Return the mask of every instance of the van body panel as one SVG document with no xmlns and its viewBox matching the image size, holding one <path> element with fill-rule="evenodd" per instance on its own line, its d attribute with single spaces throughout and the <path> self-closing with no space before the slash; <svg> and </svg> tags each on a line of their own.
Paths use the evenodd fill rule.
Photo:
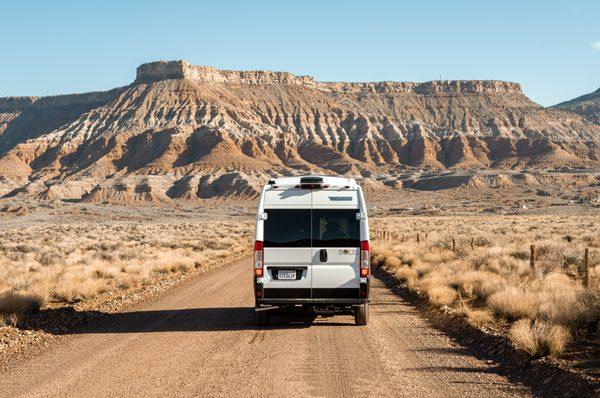
<svg viewBox="0 0 600 398">
<path fill-rule="evenodd" d="M 275 178 L 263 188 L 258 208 L 255 233 L 256 240 L 263 242 L 263 276 L 255 279 L 255 287 L 262 294 L 256 296 L 257 304 L 286 305 L 310 304 L 344 306 L 368 303 L 368 278 L 360 278 L 360 253 L 361 241 L 369 241 L 367 211 L 361 189 L 354 179 L 324 176 L 311 178 L 324 180 L 321 187 L 300 188 L 303 177 Z M 278 278 L 280 270 L 285 279 Z"/>
<path fill-rule="evenodd" d="M 291 189 L 275 189 L 267 190 L 264 195 L 264 208 L 312 208 L 312 198 L 311 191 L 307 190 L 290 188 Z"/>
<path fill-rule="evenodd" d="M 360 220 L 357 220 L 356 215 L 359 211 L 356 204 L 354 208 L 344 208 L 329 206 L 325 208 L 313 208 L 312 213 L 312 289 L 359 288 L 360 240 Z M 348 191 L 342 194 L 349 198 Z M 313 198 L 317 195 L 318 191 L 314 191 Z M 333 195 L 341 195 L 337 193 Z"/>
<path fill-rule="evenodd" d="M 312 248 L 308 247 L 304 248 L 273 248 L 264 248 L 264 261 L 265 265 L 264 280 L 264 289 L 310 289 L 312 277 L 312 263 L 311 258 L 312 252 Z M 279 269 L 294 270 L 301 275 L 299 279 L 293 280 L 278 280 L 276 274 Z"/>
<path fill-rule="evenodd" d="M 305 289 L 309 294 L 301 293 L 301 297 L 306 296 L 310 297 L 312 264 L 311 229 L 311 218 L 312 210 L 308 208 L 279 208 L 266 201 L 268 207 L 263 210 L 267 215 L 267 219 L 262 221 L 264 230 L 263 234 L 264 246 L 264 289 Z M 279 270 L 294 271 L 297 279 L 279 279 Z M 267 291 L 264 298 L 281 296 L 282 292 Z M 290 296 L 299 297 L 299 292 L 290 292 Z M 307 195 L 308 201 L 311 195 Z"/>
<path fill-rule="evenodd" d="M 362 189 L 360 186 L 357 186 L 359 204 L 358 209 L 359 207 L 361 213 L 364 217 L 360 221 L 360 231 L 361 241 L 370 241 L 370 236 L 368 219 L 367 214 L 367 209 Z"/>
<path fill-rule="evenodd" d="M 339 189 L 335 190 L 331 189 L 325 190 L 316 190 L 312 191 L 312 208 L 316 209 L 329 208 L 337 208 L 358 209 L 359 207 L 358 193 L 356 189 L 352 190 L 348 189 Z"/>
<path fill-rule="evenodd" d="M 359 254 L 360 250 L 356 248 L 313 248 L 312 265 L 312 289 L 329 288 L 359 288 Z M 326 263 L 320 260 L 320 250 L 325 250 L 328 254 L 328 259 Z M 346 252 L 350 254 L 342 254 Z"/>
</svg>

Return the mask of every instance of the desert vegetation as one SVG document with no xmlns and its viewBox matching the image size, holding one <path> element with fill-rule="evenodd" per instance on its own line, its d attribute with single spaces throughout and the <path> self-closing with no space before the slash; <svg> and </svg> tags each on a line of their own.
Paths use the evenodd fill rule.
<svg viewBox="0 0 600 398">
<path fill-rule="evenodd" d="M 244 254 L 251 247 L 250 238 L 251 228 L 245 223 L 210 221 L 206 222 L 176 222 L 170 223 L 148 222 L 131 223 L 119 222 L 104 222 L 73 224 L 38 224 L 28 227 L 11 228 L 0 231 L 0 326 L 14 325 L 21 316 L 34 312 L 43 307 L 62 306 L 92 299 L 104 293 L 126 292 L 149 283 L 158 275 L 185 272 Z"/>
<path fill-rule="evenodd" d="M 374 244 L 373 259 L 375 265 L 383 267 L 408 288 L 417 293 L 432 304 L 465 317 L 472 326 L 493 329 L 506 333 L 518 348 L 534 356 L 559 355 L 575 340 L 597 337 L 600 312 L 600 215 L 591 215 L 420 217 L 402 217 L 377 220 L 373 223 L 376 237 Z M 584 248 L 588 248 L 588 284 L 584 283 Z M 533 244 L 534 261 L 532 268 L 531 249 Z"/>
</svg>

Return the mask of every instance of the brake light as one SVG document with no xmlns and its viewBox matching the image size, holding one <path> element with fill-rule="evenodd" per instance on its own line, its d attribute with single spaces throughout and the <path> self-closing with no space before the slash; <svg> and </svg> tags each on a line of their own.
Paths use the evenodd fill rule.
<svg viewBox="0 0 600 398">
<path fill-rule="evenodd" d="M 264 255 L 264 245 L 263 241 L 255 241 L 254 250 L 254 275 L 257 277 L 263 277 Z"/>
<path fill-rule="evenodd" d="M 300 187 L 302 189 L 319 189 L 326 188 L 329 186 L 324 186 L 321 184 L 301 184 Z"/>
<path fill-rule="evenodd" d="M 370 248 L 369 241 L 360 241 L 360 276 L 365 277 L 369 275 L 370 271 Z"/>
</svg>

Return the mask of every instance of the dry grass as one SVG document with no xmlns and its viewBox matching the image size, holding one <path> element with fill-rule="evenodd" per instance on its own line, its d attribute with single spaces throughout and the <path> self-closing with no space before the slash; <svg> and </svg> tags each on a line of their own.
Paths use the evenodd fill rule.
<svg viewBox="0 0 600 398">
<path fill-rule="evenodd" d="M 531 355 L 547 355 L 556 356 L 562 353 L 571 339 L 570 333 L 564 326 L 551 324 L 547 322 L 538 320 L 532 321 L 528 319 L 521 319 L 512 325 L 509 332 L 509 336 L 516 346 Z"/>
<path fill-rule="evenodd" d="M 534 355 L 558 355 L 564 350 L 571 338 L 584 337 L 596 328 L 600 319 L 600 235 L 600 215 L 584 216 L 482 216 L 460 217 L 408 217 L 373 220 L 373 228 L 391 231 L 395 234 L 395 240 L 374 242 L 373 260 L 376 265 L 383 266 L 398 279 L 430 301 L 433 305 L 453 307 L 474 326 L 505 325 L 516 346 Z M 587 247 L 591 248 L 590 288 L 585 289 L 582 284 L 583 251 Z M 536 267 L 532 270 L 529 264 L 529 244 L 536 245 Z M 456 241 L 456 251 L 452 250 L 452 237 Z M 415 238 L 418 233 L 420 242 Z"/>
<path fill-rule="evenodd" d="M 180 222 L 166 223 L 147 222 L 131 224 L 119 222 L 80 224 L 38 225 L 27 228 L 14 228 L 0 232 L 0 326 L 14 324 L 16 317 L 36 311 L 45 305 L 60 305 L 91 299 L 105 292 L 120 291 L 124 292 L 148 283 L 158 274 L 173 273 L 183 273 L 206 264 L 242 254 L 251 247 L 251 229 L 249 225 L 237 222 L 215 222 L 184 223 Z"/>
<path fill-rule="evenodd" d="M 470 307 L 466 304 L 462 303 L 457 309 L 459 314 L 463 314 L 471 325 L 477 327 L 482 327 L 487 326 L 493 323 L 494 319 L 493 315 L 489 311 L 480 309 L 474 309 Z"/>
<path fill-rule="evenodd" d="M 18 317 L 24 314 L 28 314 L 36 312 L 41 308 L 45 301 L 44 297 L 34 293 L 25 294 L 12 291 L 4 291 L 0 296 L 0 327 L 5 326 L 15 326 L 17 322 Z"/>
</svg>

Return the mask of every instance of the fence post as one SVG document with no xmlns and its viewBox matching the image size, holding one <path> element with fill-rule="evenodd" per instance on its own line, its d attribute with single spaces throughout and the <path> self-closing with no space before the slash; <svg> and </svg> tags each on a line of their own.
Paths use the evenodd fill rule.
<svg viewBox="0 0 600 398">
<path fill-rule="evenodd" d="M 452 237 L 452 251 L 455 252 L 456 250 L 456 244 L 455 239 L 456 238 Z"/>
<path fill-rule="evenodd" d="M 535 245 L 530 245 L 530 266 L 533 270 L 535 267 Z"/>
<path fill-rule="evenodd" d="M 420 235 L 421 234 L 417 233 L 417 243 L 421 242 L 420 241 Z"/>
<path fill-rule="evenodd" d="M 589 248 L 585 248 L 584 259 L 584 271 L 583 286 L 587 288 L 589 285 Z"/>
<path fill-rule="evenodd" d="M 475 238 L 471 237 L 471 250 L 474 250 L 474 239 Z"/>
</svg>

